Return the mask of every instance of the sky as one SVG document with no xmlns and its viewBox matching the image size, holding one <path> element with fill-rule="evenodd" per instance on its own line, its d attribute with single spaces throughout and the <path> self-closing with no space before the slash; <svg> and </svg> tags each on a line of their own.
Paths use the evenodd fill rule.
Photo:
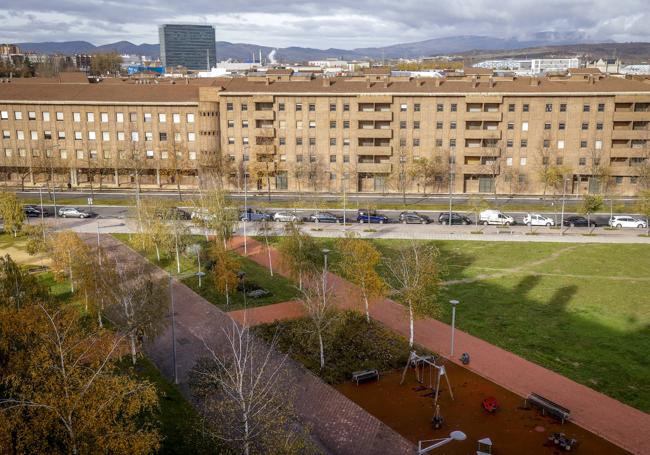
<svg viewBox="0 0 650 455">
<path fill-rule="evenodd" d="M 97 45 L 125 40 L 137 43 L 158 43 L 157 26 L 163 23 L 196 23 L 214 25 L 218 41 L 242 42 L 277 47 L 295 46 L 325 48 L 334 47 L 347 49 L 417 41 L 433 38 L 462 35 L 481 35 L 524 38 L 534 32 L 551 31 L 565 33 L 577 33 L 595 41 L 650 41 L 650 0 L 353 0 L 137 0 L 2 0 L 0 7 L 0 42 L 28 42 L 85 40 Z"/>
</svg>

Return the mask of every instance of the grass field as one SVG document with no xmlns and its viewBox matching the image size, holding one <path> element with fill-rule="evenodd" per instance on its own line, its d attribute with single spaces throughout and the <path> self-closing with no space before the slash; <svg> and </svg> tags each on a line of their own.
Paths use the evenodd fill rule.
<svg viewBox="0 0 650 455">
<path fill-rule="evenodd" d="M 650 245 L 522 243 L 512 242 L 434 241 L 440 252 L 444 284 L 437 298 L 443 308 L 441 320 L 451 323 L 450 299 L 459 299 L 456 326 L 465 331 L 646 412 L 650 412 L 650 356 Z M 389 255 L 407 240 L 374 240 L 384 255 Z M 337 254 L 331 253 L 331 268 L 336 272 Z M 316 239 L 333 249 L 333 239 Z"/>
<path fill-rule="evenodd" d="M 254 283 L 263 288 L 268 290 L 272 293 L 264 298 L 253 299 L 249 298 L 245 299 L 243 294 L 238 292 L 230 294 L 230 304 L 226 305 L 225 295 L 218 293 L 215 288 L 211 274 L 207 273 L 202 279 L 202 286 L 199 287 L 198 278 L 194 274 L 199 270 L 196 257 L 181 256 L 181 281 L 203 297 L 223 310 L 228 311 L 236 310 L 246 307 L 254 307 L 283 302 L 295 299 L 298 293 L 297 287 L 292 281 L 276 274 L 272 277 L 266 267 L 262 266 L 247 258 L 234 254 L 240 264 L 240 271 L 244 272 L 246 281 L 250 283 Z M 143 252 L 130 239 L 129 234 L 114 234 L 115 237 L 126 243 L 147 257 L 149 261 L 174 274 L 177 272 L 175 257 L 169 257 L 163 256 L 159 263 L 154 251 Z M 206 243 L 203 237 L 197 236 L 196 241 L 205 247 Z"/>
</svg>

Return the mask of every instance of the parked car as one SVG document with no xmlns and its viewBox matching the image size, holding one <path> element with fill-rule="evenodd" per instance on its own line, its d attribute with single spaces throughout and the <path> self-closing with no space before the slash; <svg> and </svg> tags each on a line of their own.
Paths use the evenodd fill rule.
<svg viewBox="0 0 650 455">
<path fill-rule="evenodd" d="M 513 217 L 504 214 L 498 210 L 486 210 L 481 212 L 480 211 L 479 221 L 484 225 L 502 225 L 509 226 L 516 223 Z"/>
<path fill-rule="evenodd" d="M 191 215 L 187 212 L 177 207 L 165 207 L 163 208 L 159 208 L 154 211 L 154 216 L 159 219 L 168 219 L 187 220 L 191 219 Z"/>
<path fill-rule="evenodd" d="M 45 210 L 41 211 L 40 209 L 33 206 L 24 206 L 23 210 L 26 217 L 48 217 L 49 213 Z"/>
<path fill-rule="evenodd" d="M 212 221 L 216 215 L 208 213 L 206 210 L 201 209 L 197 209 L 197 210 L 192 211 L 190 215 L 190 218 L 195 221 L 208 222 Z"/>
<path fill-rule="evenodd" d="M 240 221 L 267 221 L 271 219 L 271 217 L 268 213 L 262 212 L 258 210 L 249 208 L 244 212 L 240 214 Z"/>
<path fill-rule="evenodd" d="M 309 221 L 317 223 L 323 222 L 324 223 L 338 223 L 342 222 L 342 217 L 337 216 L 329 212 L 315 212 L 309 216 Z"/>
<path fill-rule="evenodd" d="M 625 227 L 634 228 L 647 228 L 647 224 L 644 220 L 630 216 L 615 216 L 609 219 L 609 226 L 619 228 L 627 228 Z"/>
<path fill-rule="evenodd" d="M 455 212 L 451 212 L 451 225 L 470 225 L 473 221 L 467 216 Z M 438 221 L 440 224 L 447 225 L 449 224 L 449 212 L 441 212 L 438 218 Z"/>
<path fill-rule="evenodd" d="M 88 218 L 94 215 L 93 213 L 85 211 L 81 209 L 72 207 L 64 207 L 59 209 L 58 214 L 60 217 L 65 218 L 71 217 L 72 218 L 82 218 L 80 219 Z"/>
<path fill-rule="evenodd" d="M 377 223 L 382 224 L 391 222 L 390 220 L 386 215 L 379 214 L 374 211 L 359 210 L 358 212 L 357 221 L 360 223 Z"/>
<path fill-rule="evenodd" d="M 296 222 L 303 221 L 304 218 L 296 213 L 288 211 L 282 211 L 276 212 L 273 216 L 273 220 L 277 222 Z"/>
<path fill-rule="evenodd" d="M 430 218 L 426 215 L 422 215 L 416 212 L 402 212 L 399 216 L 399 222 L 406 224 L 427 224 L 431 222 Z"/>
<path fill-rule="evenodd" d="M 545 226 L 549 227 L 555 225 L 555 221 L 553 219 L 540 214 L 532 213 L 528 213 L 523 219 L 524 224 L 531 226 Z"/>
<path fill-rule="evenodd" d="M 595 227 L 597 226 L 596 222 L 592 221 L 588 221 L 586 217 L 576 215 L 572 215 L 564 218 L 563 223 L 564 226 L 573 227 Z"/>
</svg>

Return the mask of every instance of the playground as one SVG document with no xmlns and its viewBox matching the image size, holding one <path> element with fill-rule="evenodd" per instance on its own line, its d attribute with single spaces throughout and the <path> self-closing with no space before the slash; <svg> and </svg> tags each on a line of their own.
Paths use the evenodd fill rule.
<svg viewBox="0 0 650 455">
<path fill-rule="evenodd" d="M 370 379 L 357 385 L 356 381 L 348 381 L 336 387 L 339 391 L 412 442 L 445 438 L 454 430 L 462 431 L 468 437 L 462 441 L 452 441 L 442 448 L 434 449 L 430 453 L 459 454 L 475 454 L 480 440 L 486 438 L 492 441 L 492 454 L 546 454 L 562 453 L 566 450 L 548 439 L 555 433 L 563 433 L 567 439 L 575 441 L 570 452 L 613 455 L 629 453 L 622 449 L 570 422 L 563 423 L 547 415 L 542 415 L 538 409 L 525 403 L 524 399 L 469 371 L 444 359 L 435 358 L 435 367 L 428 362 L 419 362 L 419 382 L 412 364 L 405 370 L 394 370 L 380 375 L 379 380 Z M 439 381 L 439 418 L 433 421 L 436 411 L 436 385 Z M 438 382 L 438 374 L 442 369 L 443 373 Z M 484 453 L 490 453 L 484 445 Z"/>
</svg>

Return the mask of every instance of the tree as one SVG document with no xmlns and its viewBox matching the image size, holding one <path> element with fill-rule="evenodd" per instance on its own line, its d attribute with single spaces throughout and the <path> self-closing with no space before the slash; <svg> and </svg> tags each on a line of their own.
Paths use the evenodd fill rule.
<svg viewBox="0 0 650 455">
<path fill-rule="evenodd" d="M 590 219 L 591 215 L 599 210 L 603 208 L 603 200 L 602 196 L 588 195 L 588 194 L 583 196 L 583 200 L 579 210 L 581 214 L 585 215 L 587 216 L 588 226 L 592 227 Z"/>
<path fill-rule="evenodd" d="M 645 190 L 639 193 L 637 204 L 637 211 L 644 216 L 645 216 L 646 220 L 647 229 L 646 234 L 650 236 L 650 190 Z"/>
<path fill-rule="evenodd" d="M 226 297 L 226 305 L 230 305 L 230 293 L 235 290 L 239 282 L 238 272 L 240 265 L 236 258 L 230 254 L 222 242 L 215 241 L 210 249 L 210 254 L 213 264 L 212 269 L 214 284 L 218 292 Z"/>
<path fill-rule="evenodd" d="M 278 246 L 282 262 L 289 271 L 292 277 L 298 280 L 300 289 L 302 289 L 304 271 L 315 265 L 320 263 L 321 257 L 321 252 L 311 236 L 303 232 L 293 223 L 288 223 L 285 229 L 285 234 L 281 239 Z"/>
<path fill-rule="evenodd" d="M 117 52 L 112 52 L 108 53 L 93 54 L 91 58 L 91 66 L 90 71 L 92 75 L 96 75 L 115 74 L 121 71 L 122 58 Z"/>
<path fill-rule="evenodd" d="M 4 305 L 13 307 L 19 311 L 25 304 L 37 301 L 44 301 L 47 296 L 47 292 L 34 276 L 22 270 L 13 260 L 8 254 L 0 258 L 0 301 Z"/>
<path fill-rule="evenodd" d="M 373 245 L 370 241 L 361 239 L 352 235 L 336 240 L 336 249 L 340 257 L 338 264 L 341 275 L 360 287 L 364 302 L 367 322 L 370 322 L 369 307 L 369 299 L 384 296 L 386 289 L 386 284 L 378 273 L 376 269 L 381 259 L 381 254 Z"/>
<path fill-rule="evenodd" d="M 276 234 L 273 223 L 266 219 L 261 221 L 258 231 L 261 231 L 262 235 L 263 235 L 266 248 L 270 275 L 274 276 L 272 257 L 270 242 L 270 237 L 275 236 Z"/>
<path fill-rule="evenodd" d="M 3 220 L 4 230 L 8 232 L 13 232 L 15 238 L 18 232 L 21 229 L 25 219 L 25 216 L 22 205 L 18 200 L 15 194 L 6 192 L 2 192 L 0 195 L 0 216 Z"/>
<path fill-rule="evenodd" d="M 434 189 L 440 190 L 441 186 L 449 179 L 449 165 L 448 154 L 439 154 L 431 158 L 426 158 L 422 157 L 414 160 L 408 170 L 408 175 L 412 180 L 422 184 L 423 193 L 426 197 L 427 191 L 427 187 L 431 186 Z"/>
<path fill-rule="evenodd" d="M 171 234 L 167 226 L 167 220 L 171 215 L 171 210 L 167 204 L 159 199 L 152 198 L 142 199 L 135 209 L 136 213 L 141 247 L 145 250 L 155 249 L 158 263 L 161 259 L 161 250 L 171 243 Z"/>
<path fill-rule="evenodd" d="M 168 304 L 168 294 L 166 285 L 149 270 L 145 264 L 130 264 L 107 260 L 102 269 L 103 288 L 107 296 L 105 312 L 107 316 L 120 332 L 129 338 L 132 361 L 135 366 L 138 344 L 139 340 L 152 337 L 159 333 L 166 325 L 166 320 Z"/>
<path fill-rule="evenodd" d="M 226 192 L 218 187 L 216 187 L 202 192 L 198 201 L 199 215 L 194 218 L 194 222 L 198 225 L 213 231 L 217 241 L 221 241 L 225 246 L 231 238 L 238 224 L 238 212 L 236 208 L 229 206 L 226 196 Z"/>
<path fill-rule="evenodd" d="M 487 202 L 483 197 L 472 197 L 469 201 L 469 207 L 474 216 L 475 220 L 475 226 L 477 232 L 480 218 L 480 213 L 488 208 L 489 206 Z"/>
<path fill-rule="evenodd" d="M 71 231 L 61 231 L 52 236 L 48 241 L 50 255 L 52 260 L 52 268 L 55 272 L 55 276 L 61 281 L 65 280 L 67 274 L 67 279 L 70 281 L 71 291 L 75 292 L 75 283 L 86 268 L 90 267 L 91 257 L 90 249 L 86 243 L 81 240 L 77 234 Z"/>
<path fill-rule="evenodd" d="M 246 455 L 277 454 L 282 455 L 310 453 L 316 452 L 307 439 L 307 435 L 295 426 L 292 404 L 293 400 L 285 365 L 287 356 L 276 354 L 276 340 L 269 347 L 257 341 L 246 326 L 242 327 L 233 322 L 231 329 L 223 329 L 224 341 L 217 346 L 206 346 L 209 353 L 208 357 L 200 360 L 190 376 L 190 384 L 193 396 L 202 403 L 202 411 L 206 424 L 206 430 L 230 445 L 235 452 Z"/>
<path fill-rule="evenodd" d="M 414 318 L 418 315 L 435 316 L 441 309 L 434 303 L 439 284 L 439 269 L 437 261 L 439 253 L 436 247 L 431 244 L 413 242 L 409 245 L 401 248 L 391 257 L 387 258 L 384 262 L 390 276 L 389 284 L 402 303 L 408 307 L 409 315 L 409 346 L 412 347 L 414 343 Z"/>
</svg>

